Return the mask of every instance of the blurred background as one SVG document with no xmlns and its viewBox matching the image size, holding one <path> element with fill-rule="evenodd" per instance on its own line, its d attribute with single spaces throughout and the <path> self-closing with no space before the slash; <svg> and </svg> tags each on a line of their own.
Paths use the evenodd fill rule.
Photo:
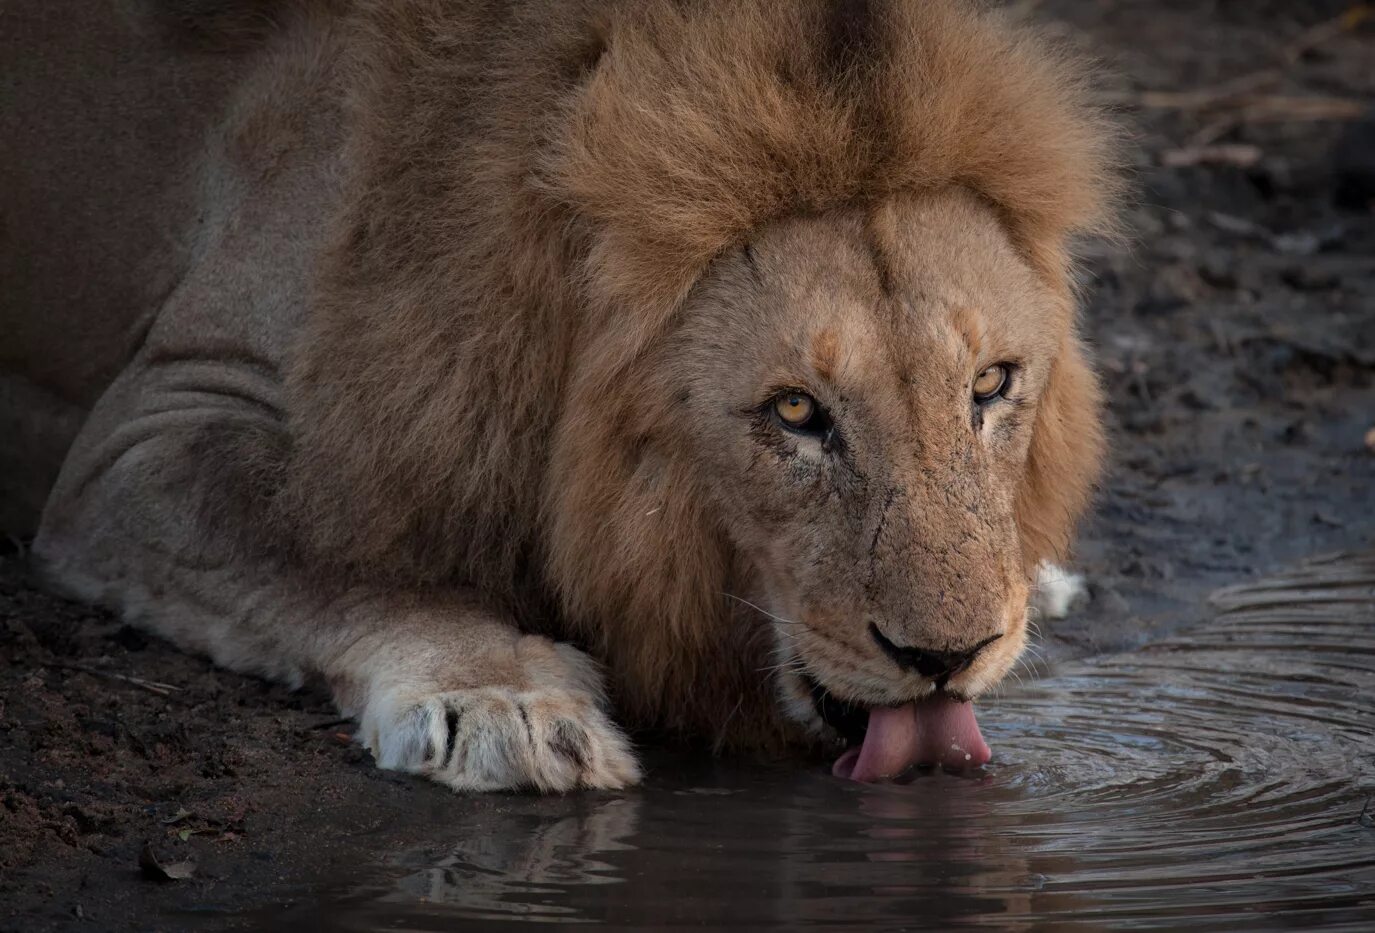
<svg viewBox="0 0 1375 933">
<path fill-rule="evenodd" d="M 1092 245 L 1086 269 L 1084 327 L 1097 350 L 1111 409 L 1113 463 L 1075 561 L 1089 579 L 1094 602 L 1072 620 L 1042 627 L 1051 655 L 1094 653 L 1139 643 L 1197 619 L 1208 591 L 1315 553 L 1375 544 L 1375 29 L 1375 9 L 1347 2 L 1156 2 L 1145 0 L 1051 0 L 1012 3 L 1106 66 L 1101 94 L 1124 119 L 1136 187 L 1127 212 L 1128 243 Z"/>
</svg>

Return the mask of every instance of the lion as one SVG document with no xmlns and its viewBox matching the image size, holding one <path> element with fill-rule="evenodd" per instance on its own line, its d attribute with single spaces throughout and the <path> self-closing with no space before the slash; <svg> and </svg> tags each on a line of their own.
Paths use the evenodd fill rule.
<svg viewBox="0 0 1375 933">
<path fill-rule="evenodd" d="M 21 44 L 5 121 L 5 387 L 20 452 L 5 481 L 47 495 L 31 551 L 46 581 L 227 668 L 297 685 L 322 683 L 381 767 L 421 774 L 461 791 L 627 787 L 643 774 L 629 735 L 652 734 L 727 749 L 843 748 L 835 773 L 863 782 L 891 778 L 917 764 L 980 765 L 990 756 L 971 707 L 1012 669 L 1027 641 L 1028 602 L 1040 566 L 1065 556 L 1104 457 L 1099 387 L 1076 322 L 1074 243 L 1109 228 L 1116 187 L 1111 125 L 1089 102 L 1083 68 L 998 12 L 956 1 L 672 0 L 311 0 L 86 4 L 8 5 L 4 34 Z M 37 442 L 40 402 L 77 435 Z"/>
</svg>

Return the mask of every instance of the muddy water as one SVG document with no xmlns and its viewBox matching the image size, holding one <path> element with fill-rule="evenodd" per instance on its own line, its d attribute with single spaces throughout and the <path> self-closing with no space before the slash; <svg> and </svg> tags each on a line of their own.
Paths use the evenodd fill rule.
<svg viewBox="0 0 1375 933">
<path fill-rule="evenodd" d="M 357 877 L 317 891 L 303 918 L 341 929 L 492 929 L 507 921 L 606 922 L 624 926 L 722 924 L 750 929 L 855 926 L 877 929 L 979 923 L 1008 927 L 1066 921 L 1099 925 L 1257 929 L 1326 923 L 1330 928 L 1375 929 L 1375 803 L 1361 813 L 1375 792 L 1375 559 L 1319 561 L 1281 580 L 1221 594 L 1219 620 L 1186 637 L 1136 652 L 1064 667 L 983 705 L 982 720 L 995 760 L 977 776 L 922 774 L 904 786 L 858 786 L 834 780 L 823 766 L 764 769 L 676 759 L 650 760 L 655 774 L 644 789 L 624 796 L 510 797 L 475 805 L 450 800 L 433 813 L 433 844 L 365 859 Z"/>
</svg>

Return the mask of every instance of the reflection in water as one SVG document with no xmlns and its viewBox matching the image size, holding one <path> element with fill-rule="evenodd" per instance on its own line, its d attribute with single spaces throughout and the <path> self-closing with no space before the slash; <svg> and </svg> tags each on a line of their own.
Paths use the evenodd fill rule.
<svg viewBox="0 0 1375 933">
<path fill-rule="evenodd" d="M 1311 924 L 1369 929 L 1375 920 L 1375 830 L 1361 809 L 1375 790 L 1375 558 L 1315 562 L 1286 578 L 1219 594 L 1220 620 L 1199 632 L 1140 651 L 1066 666 L 1053 675 L 987 704 L 981 718 L 996 757 L 974 778 L 928 773 L 903 786 L 861 786 L 833 780 L 824 767 L 760 769 L 677 759 L 650 762 L 654 776 L 646 788 L 625 796 L 509 797 L 492 806 L 453 805 L 442 829 L 447 844 L 377 865 L 369 882 L 333 899 L 330 923 L 346 929 L 491 929 L 499 920 L 606 921 L 625 926 L 714 924 L 748 928 L 859 925 L 874 928 L 979 922 L 1018 929 L 1072 915 L 1089 923 L 1176 926 L 1189 922 L 1244 929 Z"/>
<path fill-rule="evenodd" d="M 467 916 L 507 917 L 514 913 L 526 919 L 558 920 L 577 912 L 558 903 L 558 894 L 567 887 L 618 883 L 621 879 L 615 866 L 599 858 L 602 854 L 633 849 L 623 841 L 635 832 L 638 802 L 632 799 L 597 800 L 586 812 L 550 820 L 531 814 L 513 811 L 487 823 L 482 832 L 469 835 L 437 861 L 424 852 L 411 853 L 398 860 L 397 867 L 414 869 L 397 884 L 405 899 L 419 899 L 434 904 L 453 904 Z"/>
</svg>

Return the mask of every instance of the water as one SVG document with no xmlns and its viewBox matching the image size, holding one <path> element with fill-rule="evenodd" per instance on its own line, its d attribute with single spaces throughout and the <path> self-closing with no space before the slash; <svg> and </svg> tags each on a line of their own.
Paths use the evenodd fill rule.
<svg viewBox="0 0 1375 933">
<path fill-rule="evenodd" d="M 1375 747 L 1375 556 L 1318 561 L 1285 578 L 1219 595 L 1219 621 L 1191 634 L 1144 650 L 1071 665 L 983 705 L 981 719 L 995 759 L 978 775 L 923 774 L 902 786 L 859 786 L 834 780 L 823 765 L 764 768 L 673 758 L 651 759 L 652 779 L 634 794 L 440 801 L 433 844 L 378 856 L 299 915 L 325 927 L 353 930 L 498 928 L 511 921 L 603 922 L 625 927 L 721 925 L 752 929 L 849 926 L 894 929 L 956 925 L 1271 928 L 1323 925 L 1332 929 L 1375 929 L 1375 801 Z"/>
</svg>

